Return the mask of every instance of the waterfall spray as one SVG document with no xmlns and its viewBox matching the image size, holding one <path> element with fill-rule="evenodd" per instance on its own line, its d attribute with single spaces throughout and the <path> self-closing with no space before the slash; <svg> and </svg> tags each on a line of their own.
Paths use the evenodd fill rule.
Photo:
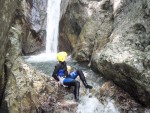
<svg viewBox="0 0 150 113">
<path fill-rule="evenodd" d="M 47 13 L 47 28 L 46 43 L 46 53 L 48 54 L 53 53 L 51 54 L 55 54 L 57 53 L 58 39 L 58 32 L 59 26 L 60 10 L 60 6 L 61 0 L 48 0 Z"/>
<path fill-rule="evenodd" d="M 56 60 L 56 56 L 58 43 L 58 31 L 59 27 L 60 11 L 60 6 L 61 0 L 48 0 L 47 11 L 47 25 L 46 32 L 47 30 L 46 37 L 46 53 L 43 53 L 35 56 L 31 56 L 26 58 L 26 61 L 31 62 L 46 62 L 52 60 Z"/>
</svg>

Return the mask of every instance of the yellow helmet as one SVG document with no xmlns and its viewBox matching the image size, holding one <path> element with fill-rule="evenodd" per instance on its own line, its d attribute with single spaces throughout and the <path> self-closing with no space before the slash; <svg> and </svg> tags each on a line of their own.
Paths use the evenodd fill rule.
<svg viewBox="0 0 150 113">
<path fill-rule="evenodd" d="M 67 65 L 67 70 L 71 71 L 71 66 Z"/>
<path fill-rule="evenodd" d="M 68 54 L 64 51 L 57 53 L 57 60 L 63 62 L 64 62 Z"/>
</svg>

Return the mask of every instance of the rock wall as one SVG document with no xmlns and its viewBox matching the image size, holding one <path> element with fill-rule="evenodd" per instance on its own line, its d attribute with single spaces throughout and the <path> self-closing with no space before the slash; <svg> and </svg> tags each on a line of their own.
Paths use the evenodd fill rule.
<svg viewBox="0 0 150 113">
<path fill-rule="evenodd" d="M 24 62 L 22 58 L 21 59 L 23 41 L 27 38 L 35 38 L 33 34 L 30 32 L 32 31 L 29 20 L 29 15 L 30 7 L 32 7 L 32 1 L 22 0 L 23 1 L 13 0 L 2 0 L 0 3 L 1 8 L 0 13 L 1 14 L 0 21 L 1 28 L 0 29 L 1 34 L 0 39 L 1 48 L 0 49 L 0 73 L 0 113 L 40 113 L 44 112 L 43 108 L 44 102 L 49 102 L 49 105 L 55 101 L 50 99 L 55 97 L 52 96 L 56 95 L 57 89 L 58 89 L 53 80 L 52 80 L 47 76 L 39 72 Z M 36 41 L 35 44 L 36 46 Z M 32 51 L 27 51 L 30 52 Z M 51 108 L 49 111 L 50 112 Z"/>
<path fill-rule="evenodd" d="M 10 29 L 8 38 L 10 39 L 10 47 L 7 54 L 6 58 L 5 67 L 7 78 L 7 84 L 5 88 L 5 91 L 0 112 L 7 113 L 41 113 L 43 109 L 43 103 L 47 101 L 49 96 L 53 94 L 54 96 L 55 94 L 57 89 L 55 86 L 54 82 L 47 76 L 39 72 L 24 62 L 22 58 L 20 56 L 21 50 L 21 46 L 20 39 L 22 38 L 21 36 L 21 32 L 19 28 L 20 27 L 15 26 Z"/>
<path fill-rule="evenodd" d="M 43 50 L 45 50 L 45 46 L 46 30 L 46 14 L 47 4 L 47 0 L 34 0 L 28 1 L 22 0 L 19 6 L 16 18 L 15 20 L 18 20 L 17 24 L 21 26 L 22 28 L 23 33 L 21 34 L 23 35 L 22 42 L 22 51 L 24 55 L 34 54 L 39 53 Z"/>
<path fill-rule="evenodd" d="M 70 2 L 67 8 L 66 12 L 62 17 L 61 23 L 62 25 L 60 33 L 60 40 L 65 40 L 69 41 L 69 43 L 73 50 L 73 56 L 76 60 L 81 61 L 89 61 L 92 68 L 96 70 L 101 73 L 105 77 L 112 80 L 126 91 L 138 101 L 146 106 L 150 105 L 150 87 L 149 89 L 150 83 L 150 54 L 149 56 L 150 50 L 149 48 L 150 44 L 150 1 L 146 0 L 94 0 L 96 1 L 90 0 L 75 0 Z"/>
<path fill-rule="evenodd" d="M 69 0 L 61 0 L 60 9 L 60 20 L 62 17 L 66 12 L 67 7 L 69 3 Z"/>
<path fill-rule="evenodd" d="M 99 46 L 99 42 L 97 40 L 101 39 L 102 41 L 100 44 L 100 46 L 102 46 L 106 43 L 108 39 L 106 39 L 110 36 L 112 29 L 113 20 L 113 16 L 112 12 L 113 12 L 112 8 L 112 4 L 106 0 L 101 2 L 97 1 L 96 1 L 76 0 L 72 2 L 69 2 L 67 12 L 66 10 L 66 14 L 63 15 L 60 24 L 60 37 L 59 39 L 60 41 L 59 48 L 61 48 L 65 50 L 67 48 L 60 46 L 62 45 L 66 45 L 61 40 L 66 40 L 67 44 L 68 42 L 67 46 L 70 46 L 74 51 L 74 57 L 79 61 L 89 61 L 91 57 L 93 51 L 95 47 L 93 46 L 97 43 L 96 47 Z"/>
<path fill-rule="evenodd" d="M 12 21 L 13 16 L 16 8 L 17 6 L 17 1 L 15 0 L 7 1 L 9 0 L 1 0 L 0 3 L 0 16 L 1 14 L 0 19 L 0 34 L 1 32 L 0 39 L 0 105 L 1 107 L 1 102 L 2 100 L 5 87 L 7 78 L 6 75 L 4 68 L 5 56 L 7 52 L 8 48 L 8 36 L 7 36 L 9 28 L 11 27 Z"/>
</svg>

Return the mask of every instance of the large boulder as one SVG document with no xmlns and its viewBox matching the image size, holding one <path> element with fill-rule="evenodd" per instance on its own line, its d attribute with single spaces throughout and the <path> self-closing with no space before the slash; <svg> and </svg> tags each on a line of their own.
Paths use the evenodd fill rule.
<svg viewBox="0 0 150 113">
<path fill-rule="evenodd" d="M 56 86 L 54 81 L 52 80 L 47 76 L 39 72 L 24 62 L 22 58 L 20 57 L 21 51 L 21 32 L 18 26 L 15 26 L 10 29 L 8 38 L 10 39 L 10 46 L 9 50 L 7 54 L 7 57 L 4 68 L 5 68 L 5 75 L 6 79 L 5 80 L 6 84 L 5 85 L 5 89 L 3 90 L 4 94 L 1 107 L 0 112 L 7 113 L 26 113 L 30 112 L 33 113 L 42 112 L 43 108 L 44 102 L 47 102 L 48 98 L 55 98 L 52 96 L 55 96 L 57 92 L 57 86 Z M 50 102 L 52 103 L 55 101 L 54 100 Z"/>
<path fill-rule="evenodd" d="M 67 8 L 66 12 L 62 17 L 60 25 L 62 24 L 60 32 L 60 40 L 65 40 L 69 43 L 58 42 L 66 46 L 71 46 L 73 51 L 73 56 L 76 60 L 81 61 L 89 61 L 92 68 L 103 74 L 103 76 L 114 81 L 117 84 L 127 91 L 138 101 L 144 105 L 150 105 L 150 87 L 149 89 L 150 83 L 150 48 L 150 17 L 149 19 L 150 13 L 150 1 L 146 0 L 118 0 L 120 1 L 114 0 L 80 0 L 76 1 L 76 0 L 70 2 Z"/>
<path fill-rule="evenodd" d="M 150 25 L 149 27 L 150 22 L 150 18 L 148 17 L 150 9 L 150 2 L 145 0 L 143 1 L 138 0 L 134 1 L 122 1 L 118 3 L 114 2 L 113 5 L 114 9 L 114 20 L 113 31 L 110 37 L 109 38 L 109 42 L 102 48 L 104 49 L 99 48 L 96 50 L 92 57 L 92 67 L 96 69 L 103 74 L 103 76 L 114 81 L 116 84 L 120 86 L 127 91 L 138 101 L 144 105 L 150 105 L 150 64 L 149 66 L 150 60 L 150 51 L 149 47 L 150 43 Z"/>
<path fill-rule="evenodd" d="M 108 37 L 110 36 L 112 29 L 113 20 L 113 16 L 112 11 L 113 13 L 112 3 L 107 0 L 104 0 L 100 2 L 98 1 L 76 0 L 74 1 L 70 1 L 67 8 L 66 12 L 62 17 L 61 21 L 60 22 L 60 30 L 59 43 L 59 47 L 58 45 L 59 50 L 65 50 L 71 53 L 73 50 L 73 56 L 76 60 L 81 61 L 89 61 L 93 52 L 97 47 L 97 46 L 102 46 L 101 47 L 106 43 L 108 42 Z M 98 41 L 100 38 L 102 41 L 100 45 Z M 94 47 L 95 43 L 97 45 Z M 70 48 L 72 49 L 67 49 Z"/>
<path fill-rule="evenodd" d="M 92 13 L 92 15 L 86 22 L 82 28 L 81 33 L 79 35 L 76 46 L 74 49 L 74 53 L 73 56 L 76 60 L 81 61 L 90 61 L 93 52 L 94 53 L 98 48 L 102 48 L 108 41 L 108 37 L 111 35 L 113 27 L 112 28 L 113 22 L 113 16 L 112 11 L 113 13 L 112 3 L 107 0 L 103 0 L 102 2 L 95 1 L 93 2 L 89 2 L 89 4 L 87 4 L 96 10 Z"/>
<path fill-rule="evenodd" d="M 61 19 L 60 22 L 59 42 L 58 49 L 61 50 L 66 50 L 68 52 L 72 52 L 72 49 L 76 48 L 77 41 L 80 33 L 84 25 L 88 19 L 89 18 L 91 17 L 91 13 L 94 12 L 95 9 L 93 7 L 93 9 L 89 7 L 86 7 L 87 5 L 88 4 L 83 1 L 79 0 L 75 0 L 73 1 L 69 1 L 65 14 L 63 14 Z M 92 3 L 90 3 L 90 5 L 95 5 Z"/>
</svg>

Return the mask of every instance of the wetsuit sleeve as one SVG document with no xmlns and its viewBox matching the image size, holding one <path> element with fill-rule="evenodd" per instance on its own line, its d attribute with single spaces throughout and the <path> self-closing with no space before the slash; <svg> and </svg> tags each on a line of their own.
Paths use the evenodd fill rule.
<svg viewBox="0 0 150 113">
<path fill-rule="evenodd" d="M 67 65 L 65 61 L 64 74 L 65 72 L 66 77 L 70 77 L 67 70 Z"/>
<path fill-rule="evenodd" d="M 52 76 L 56 81 L 59 81 L 57 74 L 59 69 L 59 65 L 56 65 L 54 70 Z"/>
</svg>

